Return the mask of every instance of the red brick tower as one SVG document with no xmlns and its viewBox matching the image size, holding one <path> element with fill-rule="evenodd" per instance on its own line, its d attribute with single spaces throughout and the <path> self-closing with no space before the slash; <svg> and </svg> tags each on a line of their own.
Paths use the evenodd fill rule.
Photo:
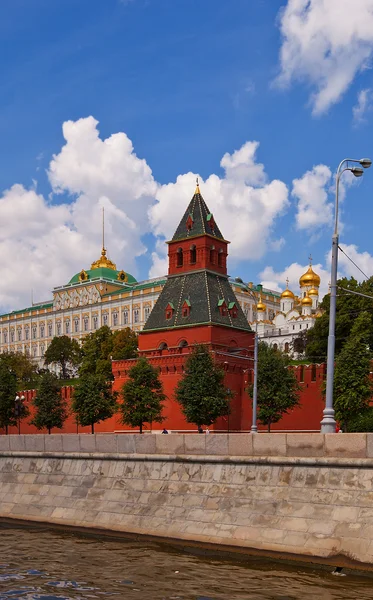
<svg viewBox="0 0 373 600">
<path fill-rule="evenodd" d="M 168 399 L 166 414 L 169 418 L 165 425 L 171 428 L 187 428 L 178 406 L 173 398 L 173 390 L 183 371 L 185 360 L 190 348 L 197 343 L 208 344 L 216 361 L 224 365 L 226 372 L 226 385 L 235 392 L 230 418 L 216 423 L 216 428 L 239 430 L 248 426 L 248 411 L 244 420 L 243 409 L 243 398 L 245 394 L 247 406 L 249 401 L 244 391 L 244 373 L 252 368 L 253 334 L 228 280 L 226 260 L 228 245 L 203 198 L 197 182 L 195 193 L 169 245 L 169 272 L 167 281 L 139 337 L 139 354 L 144 355 L 161 368 L 162 378 Z"/>
</svg>

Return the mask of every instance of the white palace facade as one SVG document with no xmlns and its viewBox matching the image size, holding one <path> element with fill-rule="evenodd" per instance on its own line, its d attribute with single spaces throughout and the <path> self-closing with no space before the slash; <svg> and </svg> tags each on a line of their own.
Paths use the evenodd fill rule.
<svg viewBox="0 0 373 600">
<path fill-rule="evenodd" d="M 129 327 L 135 331 L 141 331 L 166 281 L 166 276 L 139 282 L 130 274 L 123 270 L 117 270 L 116 266 L 107 256 L 106 250 L 103 246 L 100 258 L 92 264 L 90 269 L 83 269 L 72 277 L 67 284 L 54 288 L 50 301 L 35 304 L 0 316 L 0 352 L 21 352 L 31 357 L 42 367 L 44 353 L 55 336 L 66 335 L 81 342 L 86 335 L 106 325 L 115 331 Z M 273 319 L 280 309 L 280 293 L 251 284 L 245 284 L 240 278 L 230 280 L 231 285 L 250 323 L 263 315 L 266 320 Z M 265 309 L 256 310 L 260 296 L 266 303 Z"/>
</svg>

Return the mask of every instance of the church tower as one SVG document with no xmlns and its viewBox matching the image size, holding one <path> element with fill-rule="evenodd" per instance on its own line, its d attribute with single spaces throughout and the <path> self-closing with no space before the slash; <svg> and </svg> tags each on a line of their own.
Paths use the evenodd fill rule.
<svg viewBox="0 0 373 600">
<path fill-rule="evenodd" d="M 228 242 L 223 236 L 214 218 L 203 198 L 197 181 L 196 190 L 172 238 L 168 243 L 169 268 L 167 281 L 139 337 L 139 349 L 141 354 L 159 352 L 170 354 L 198 343 L 205 343 L 216 349 L 226 350 L 239 349 L 243 352 L 252 345 L 252 332 L 228 280 L 227 268 Z"/>
</svg>

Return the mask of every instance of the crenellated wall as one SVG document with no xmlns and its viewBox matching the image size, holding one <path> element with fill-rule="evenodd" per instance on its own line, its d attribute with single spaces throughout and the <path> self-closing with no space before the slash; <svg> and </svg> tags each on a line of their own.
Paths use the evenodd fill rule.
<svg viewBox="0 0 373 600">
<path fill-rule="evenodd" d="M 277 434 L 167 435 L 98 435 L 0 436 L 0 518 L 29 520 L 54 524 L 106 529 L 128 533 L 143 534 L 165 538 L 270 552 L 285 553 L 311 560 L 328 560 L 337 566 L 352 562 L 373 564 L 373 434 Z"/>
</svg>

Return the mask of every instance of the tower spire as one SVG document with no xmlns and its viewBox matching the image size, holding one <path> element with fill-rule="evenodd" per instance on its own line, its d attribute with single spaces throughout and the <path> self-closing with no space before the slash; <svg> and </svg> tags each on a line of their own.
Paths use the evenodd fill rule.
<svg viewBox="0 0 373 600">
<path fill-rule="evenodd" d="M 105 248 L 105 228 L 104 211 L 104 207 L 102 207 L 102 249 L 104 252 Z"/>
</svg>

